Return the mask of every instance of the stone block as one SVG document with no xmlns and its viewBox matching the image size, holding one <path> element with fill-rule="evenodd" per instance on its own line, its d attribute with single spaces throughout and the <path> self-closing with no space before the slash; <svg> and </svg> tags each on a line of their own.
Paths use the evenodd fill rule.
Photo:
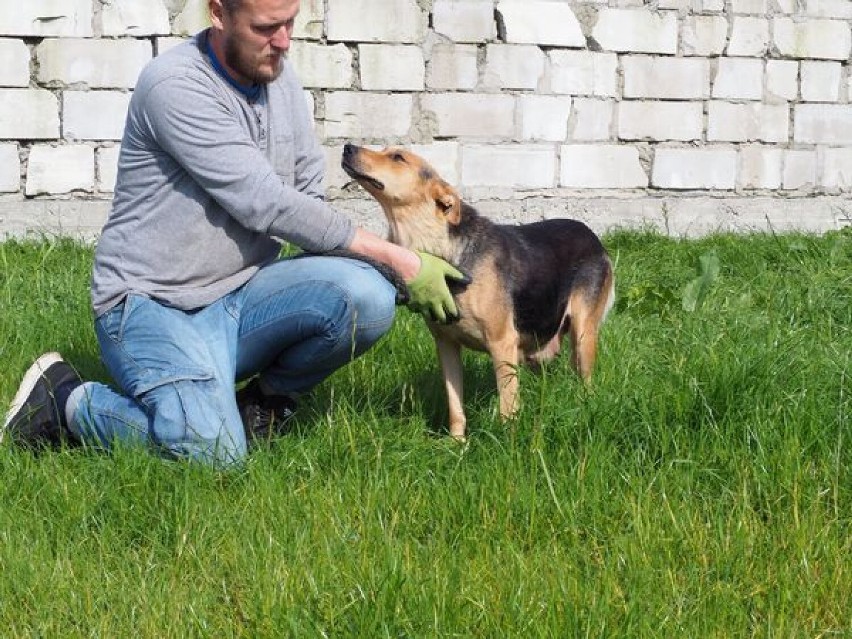
<svg viewBox="0 0 852 639">
<path fill-rule="evenodd" d="M 519 99 L 519 103 L 522 139 L 534 141 L 554 141 L 561 142 L 566 140 L 569 119 L 571 112 L 572 98 L 565 96 L 521 95 Z"/>
<path fill-rule="evenodd" d="M 648 186 L 648 177 L 641 164 L 638 149 L 634 147 L 615 145 L 563 145 L 560 150 L 560 186 L 572 188 L 611 189 L 625 189 L 644 188 Z"/>
<path fill-rule="evenodd" d="M 0 36 L 55 37 L 91 37 L 93 33 L 93 0 L 28 0 L 21 2 L 6 0 L 0 3 Z"/>
<path fill-rule="evenodd" d="M 496 7 L 496 13 L 501 21 L 506 42 L 518 44 L 533 44 L 543 46 L 552 46 L 586 48 L 586 42 L 580 24 L 569 3 L 534 0 L 526 0 L 522 3 L 515 0 L 499 0 Z"/>
<path fill-rule="evenodd" d="M 799 104 L 794 107 L 794 142 L 804 144 L 852 145 L 852 105 L 814 104 Z"/>
<path fill-rule="evenodd" d="M 36 49 L 36 59 L 38 63 L 38 82 L 43 83 L 59 83 L 66 85 L 81 83 L 91 88 L 134 88 L 140 72 L 153 55 L 151 43 L 145 40 L 125 39 L 118 40 L 80 39 L 49 39 L 42 42 Z"/>
<path fill-rule="evenodd" d="M 553 93 L 589 96 L 614 97 L 618 92 L 618 59 L 617 54 L 558 50 L 548 51 L 550 88 Z"/>
<path fill-rule="evenodd" d="M 848 59 L 852 50 L 852 33 L 847 22 L 836 20 L 810 20 L 806 22 L 794 22 L 792 18 L 782 17 L 774 17 L 773 24 L 774 44 L 783 57 L 803 59 L 826 59 L 844 61 Z"/>
<path fill-rule="evenodd" d="M 733 14 L 758 14 L 762 15 L 768 13 L 768 0 L 731 0 L 731 9 Z"/>
<path fill-rule="evenodd" d="M 171 29 L 172 34 L 178 36 L 191 36 L 210 26 L 210 18 L 208 6 L 208 0 L 186 0 L 183 6 L 172 22 Z M 307 4 L 306 0 L 303 5 Z"/>
<path fill-rule="evenodd" d="M 750 145 L 740 148 L 740 169 L 739 186 L 744 189 L 766 189 L 775 190 L 781 187 L 782 179 L 782 173 L 784 150 L 779 148 L 772 148 L 764 146 Z"/>
<path fill-rule="evenodd" d="M 809 102 L 838 102 L 840 98 L 840 93 L 842 66 L 840 62 L 818 61 L 805 60 L 801 62 L 801 100 Z"/>
<path fill-rule="evenodd" d="M 52 92 L 41 89 L 0 89 L 0 140 L 23 140 L 58 139 L 60 132 L 59 103 L 57 98 Z"/>
<path fill-rule="evenodd" d="M 462 183 L 467 187 L 503 187 L 511 189 L 547 189 L 556 187 L 556 167 L 557 161 L 554 147 L 550 145 L 464 145 L 462 151 Z"/>
<path fill-rule="evenodd" d="M 852 191 L 852 148 L 827 148 L 824 152 L 824 163 L 820 185 L 828 189 L 846 192 Z"/>
<path fill-rule="evenodd" d="M 798 84 L 799 62 L 790 60 L 767 60 L 766 65 L 766 91 L 768 100 L 778 100 L 793 101 L 798 99 Z"/>
<path fill-rule="evenodd" d="M 607 141 L 613 139 L 614 101 L 589 98 L 573 98 L 573 114 L 569 121 L 568 139 L 572 141 Z"/>
<path fill-rule="evenodd" d="M 766 54 L 769 44 L 769 23 L 766 18 L 742 17 L 737 16 L 733 20 L 732 32 L 726 55 L 733 57 L 761 57 Z"/>
<path fill-rule="evenodd" d="M 325 4 L 324 0 L 301 0 L 300 10 L 295 22 L 294 28 L 293 37 L 298 39 L 317 40 L 322 39 L 324 32 L 325 10 Z"/>
<path fill-rule="evenodd" d="M 63 137 L 68 140 L 120 140 L 123 135 L 124 127 L 131 94 L 114 91 L 64 91 L 63 96 Z"/>
<path fill-rule="evenodd" d="M 16 193 L 20 191 L 21 185 L 21 165 L 18 146 L 19 145 L 4 143 L 0 145 L 0 193 Z"/>
<path fill-rule="evenodd" d="M 708 124 L 707 141 L 743 142 L 756 141 L 787 144 L 789 136 L 789 107 L 785 105 L 774 105 L 759 103 L 734 103 L 719 101 L 711 101 L 708 108 Z"/>
<path fill-rule="evenodd" d="M 422 50 L 419 46 L 376 44 L 363 44 L 358 46 L 361 89 L 369 91 L 423 91 L 425 84 L 425 63 Z"/>
<path fill-rule="evenodd" d="M 761 100 L 763 96 L 764 61 L 760 59 L 744 58 L 720 58 L 716 75 L 714 79 L 712 93 L 712 98 L 730 99 Z"/>
<path fill-rule="evenodd" d="M 419 43 L 423 39 L 426 29 L 426 17 L 416 0 L 396 0 L 391 10 L 386 3 L 373 0 L 328 0 L 327 15 L 328 41 L 333 42 L 377 42 L 400 43 Z"/>
<path fill-rule="evenodd" d="M 471 94 L 450 93 L 446 94 L 423 94 L 420 99 L 423 112 L 434 118 L 435 128 L 434 134 L 439 137 L 494 138 L 512 138 L 515 132 L 514 125 L 515 100 L 512 96 L 503 94 Z"/>
<path fill-rule="evenodd" d="M 36 145 L 31 148 L 27 168 L 25 192 L 27 196 L 46 195 L 55 195 L 81 191 L 91 193 L 94 189 L 95 179 L 94 148 L 84 145 L 72 145 L 58 146 Z"/>
<path fill-rule="evenodd" d="M 681 45 L 684 56 L 718 56 L 723 53 L 727 41 L 728 23 L 724 16 L 712 15 L 708 16 L 703 15 L 699 16 L 690 16 L 685 18 L 681 38 Z"/>
<path fill-rule="evenodd" d="M 30 82 L 30 51 L 24 41 L 15 39 L 0 39 L 0 87 L 28 87 Z"/>
<path fill-rule="evenodd" d="M 426 77 L 426 84 L 430 89 L 447 90 L 468 90 L 473 89 L 478 85 L 477 47 L 473 45 L 446 43 L 438 43 L 433 46 L 427 68 Z"/>
<path fill-rule="evenodd" d="M 718 190 L 732 190 L 736 187 L 737 165 L 737 152 L 731 148 L 706 148 L 698 149 L 658 148 L 655 152 L 651 181 L 654 187 L 681 190 L 699 189 Z"/>
<path fill-rule="evenodd" d="M 847 0 L 805 0 L 805 15 L 820 18 L 829 18 L 852 19 L 852 4 Z"/>
<path fill-rule="evenodd" d="M 710 76 L 709 60 L 701 58 L 672 58 L 648 56 L 622 56 L 622 63 L 624 82 L 623 94 L 625 98 L 692 99 L 704 99 L 709 96 Z"/>
<path fill-rule="evenodd" d="M 101 33 L 105 36 L 111 37 L 122 36 L 132 36 L 136 37 L 156 35 L 171 35 L 171 29 L 168 11 L 162 0 L 109 0 L 102 5 L 100 17 Z"/>
<path fill-rule="evenodd" d="M 676 12 L 669 11 L 657 12 L 646 9 L 632 9 L 602 8 L 592 32 L 593 39 L 606 51 L 633 53 L 652 53 L 673 55 L 677 53 L 678 37 L 678 20 Z"/>
<path fill-rule="evenodd" d="M 618 138 L 624 140 L 639 140 L 666 141 L 670 140 L 685 141 L 701 140 L 703 136 L 704 122 L 703 106 L 702 102 L 652 101 L 626 101 L 619 104 L 618 113 Z"/>
<path fill-rule="evenodd" d="M 483 82 L 485 87 L 497 89 L 537 89 L 545 68 L 545 54 L 535 45 L 516 45 L 488 44 L 486 50 L 486 58 Z"/>
<path fill-rule="evenodd" d="M 353 71 L 353 57 L 351 52 L 344 44 L 330 45 L 324 45 L 312 42 L 299 41 L 293 43 L 289 53 L 289 57 L 302 84 L 307 87 L 324 88 L 348 88 L 352 85 Z"/>
<path fill-rule="evenodd" d="M 112 193 L 115 188 L 120 150 L 120 146 L 115 146 L 98 148 L 96 155 L 96 184 L 98 192 Z"/>
<path fill-rule="evenodd" d="M 362 92 L 336 91 L 327 94 L 325 98 L 325 117 L 322 123 L 323 138 L 343 138 L 362 141 L 394 139 L 407 136 L 412 126 L 412 96 L 407 94 L 396 94 L 390 95 Z"/>
<path fill-rule="evenodd" d="M 496 36 L 496 27 L 494 17 L 494 6 L 492 0 L 474 0 L 462 2 L 455 0 L 435 0 L 432 13 L 433 30 L 437 33 L 459 43 L 479 43 L 493 40 Z"/>
<path fill-rule="evenodd" d="M 812 150 L 786 150 L 784 157 L 784 162 L 782 180 L 782 188 L 788 190 L 811 189 L 816 183 L 816 152 Z"/>
</svg>

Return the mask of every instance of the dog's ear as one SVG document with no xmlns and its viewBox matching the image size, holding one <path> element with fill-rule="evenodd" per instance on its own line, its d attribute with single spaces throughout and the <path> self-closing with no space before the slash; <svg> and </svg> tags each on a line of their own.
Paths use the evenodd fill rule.
<svg viewBox="0 0 852 639">
<path fill-rule="evenodd" d="M 436 204 L 437 208 L 450 224 L 457 225 L 461 219 L 461 199 L 457 191 L 451 186 L 443 180 L 437 180 L 433 183 L 432 190 L 432 196 Z"/>
</svg>

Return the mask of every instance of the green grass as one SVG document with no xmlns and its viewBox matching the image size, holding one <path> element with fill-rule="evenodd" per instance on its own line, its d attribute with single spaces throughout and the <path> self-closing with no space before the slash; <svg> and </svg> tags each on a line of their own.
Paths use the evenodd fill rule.
<svg viewBox="0 0 852 639">
<path fill-rule="evenodd" d="M 465 447 L 446 439 L 443 393 L 431 340 L 419 319 L 402 311 L 391 333 L 377 348 L 321 386 L 300 410 L 296 431 L 256 451 L 242 469 L 224 474 L 189 464 L 164 461 L 134 449 L 108 454 L 77 449 L 40 454 L 0 446 L 0 635 L 18 637 L 819 637 L 852 636 L 852 234 L 717 236 L 691 242 L 626 231 L 604 238 L 616 264 L 618 301 L 605 326 L 593 390 L 584 390 L 562 356 L 538 377 L 522 370 L 522 410 L 516 422 L 505 425 L 495 418 L 496 396 L 487 358 L 472 353 L 465 358 L 471 438 Z M 91 326 L 87 291 L 91 254 L 87 248 L 63 243 L 0 244 L 0 407 L 11 399 L 22 372 L 38 353 L 58 348 L 89 377 L 104 379 Z"/>
</svg>

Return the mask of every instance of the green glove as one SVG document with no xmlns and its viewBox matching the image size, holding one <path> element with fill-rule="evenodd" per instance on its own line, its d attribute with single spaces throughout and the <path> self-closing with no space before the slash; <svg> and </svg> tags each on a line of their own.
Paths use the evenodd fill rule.
<svg viewBox="0 0 852 639">
<path fill-rule="evenodd" d="M 428 320 L 446 323 L 449 317 L 454 318 L 458 317 L 458 310 L 448 287 L 446 278 L 462 281 L 468 281 L 467 277 L 450 264 L 442 259 L 433 255 L 417 251 L 421 261 L 421 267 L 414 279 L 407 284 L 410 299 L 408 303 L 409 308 L 420 313 Z"/>
</svg>

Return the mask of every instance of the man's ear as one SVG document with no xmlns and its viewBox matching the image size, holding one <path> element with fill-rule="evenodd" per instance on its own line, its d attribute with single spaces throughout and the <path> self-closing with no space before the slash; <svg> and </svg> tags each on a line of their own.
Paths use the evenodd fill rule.
<svg viewBox="0 0 852 639">
<path fill-rule="evenodd" d="M 221 3 L 221 0 L 208 0 L 208 6 L 211 24 L 215 28 L 221 31 L 223 28 L 223 17 L 224 9 Z"/>
<path fill-rule="evenodd" d="M 437 209 L 446 219 L 450 224 L 457 225 L 461 219 L 461 199 L 457 191 L 451 186 L 442 180 L 437 180 L 433 183 L 432 190 L 432 196 L 436 204 Z"/>
</svg>

